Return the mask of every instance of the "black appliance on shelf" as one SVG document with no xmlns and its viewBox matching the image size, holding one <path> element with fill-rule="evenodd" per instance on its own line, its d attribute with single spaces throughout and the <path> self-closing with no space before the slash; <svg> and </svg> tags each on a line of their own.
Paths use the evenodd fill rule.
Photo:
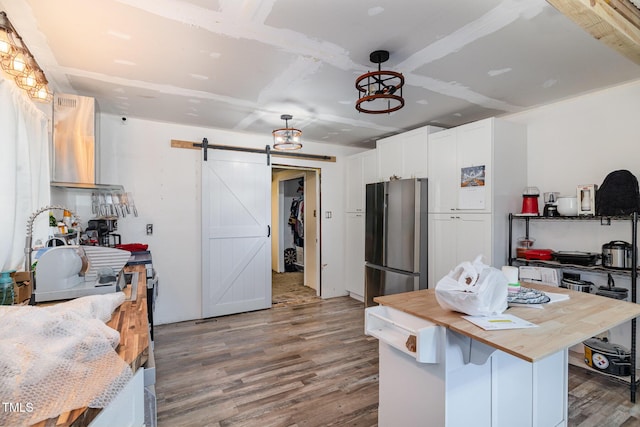
<svg viewBox="0 0 640 427">
<path fill-rule="evenodd" d="M 90 242 L 102 246 L 114 247 L 117 245 L 121 244 L 121 235 L 113 232 L 117 230 L 117 220 L 110 218 L 89 219 L 87 228 L 85 232 Z"/>
</svg>

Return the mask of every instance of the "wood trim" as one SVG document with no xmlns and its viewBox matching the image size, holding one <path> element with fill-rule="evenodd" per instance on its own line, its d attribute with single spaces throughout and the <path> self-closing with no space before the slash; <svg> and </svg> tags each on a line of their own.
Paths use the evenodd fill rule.
<svg viewBox="0 0 640 427">
<path fill-rule="evenodd" d="M 628 0 L 547 0 L 547 2 L 596 38 L 637 64 L 640 64 L 640 10 Z"/>
<path fill-rule="evenodd" d="M 282 152 L 275 150 L 271 150 L 269 154 L 273 157 L 277 157 L 296 158 L 306 160 L 311 160 L 329 162 L 336 162 L 336 156 L 330 156 L 311 154 L 296 152 Z M 201 143 L 197 142 L 171 139 L 171 147 L 174 148 L 201 150 Z M 262 149 L 252 149 L 245 147 L 239 147 L 216 144 L 209 144 L 208 148 L 220 148 L 230 150 L 236 150 L 241 151 L 254 150 L 257 152 L 266 152 Z"/>
<path fill-rule="evenodd" d="M 196 150 L 200 150 L 202 148 L 193 144 L 198 144 L 191 141 L 178 140 L 172 139 L 171 142 L 171 147 L 174 148 L 192 149 Z"/>
</svg>

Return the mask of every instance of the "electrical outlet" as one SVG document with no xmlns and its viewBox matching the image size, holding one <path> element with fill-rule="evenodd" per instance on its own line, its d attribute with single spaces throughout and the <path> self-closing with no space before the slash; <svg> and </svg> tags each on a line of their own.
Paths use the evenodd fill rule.
<svg viewBox="0 0 640 427">
<path fill-rule="evenodd" d="M 148 235 L 152 235 L 153 233 L 153 224 L 147 224 L 146 227 L 146 234 Z"/>
</svg>

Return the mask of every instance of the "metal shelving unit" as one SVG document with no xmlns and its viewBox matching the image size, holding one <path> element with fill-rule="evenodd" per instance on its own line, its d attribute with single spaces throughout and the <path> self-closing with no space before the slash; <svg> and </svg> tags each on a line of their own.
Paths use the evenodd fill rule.
<svg viewBox="0 0 640 427">
<path fill-rule="evenodd" d="M 521 215 L 510 213 L 508 217 L 508 265 L 516 264 L 533 265 L 575 270 L 596 273 L 629 274 L 631 283 L 631 302 L 637 303 L 638 249 L 638 212 L 625 216 L 571 216 L 549 217 Z M 602 225 L 610 225 L 612 221 L 629 221 L 631 225 L 632 259 L 632 269 L 627 271 L 599 266 L 584 266 L 572 264 L 562 264 L 558 262 L 549 261 L 529 260 L 513 257 L 513 220 L 525 221 L 525 238 L 529 238 L 530 222 L 584 221 L 598 222 Z M 636 403 L 636 391 L 638 384 L 636 376 L 636 318 L 631 320 L 631 340 L 630 359 L 632 368 L 630 378 L 630 401 Z"/>
</svg>

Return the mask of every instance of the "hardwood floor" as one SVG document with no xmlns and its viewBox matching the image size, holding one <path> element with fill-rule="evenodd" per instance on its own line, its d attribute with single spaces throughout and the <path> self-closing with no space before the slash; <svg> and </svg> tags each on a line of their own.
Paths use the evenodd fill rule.
<svg viewBox="0 0 640 427">
<path fill-rule="evenodd" d="M 281 307 L 291 305 L 297 305 L 320 301 L 320 297 L 318 297 L 315 290 L 307 286 L 304 286 L 304 272 L 299 271 L 297 272 L 288 272 L 280 273 L 272 272 L 272 301 L 273 307 Z"/>
<path fill-rule="evenodd" d="M 291 306 L 218 318 L 159 326 L 156 330 L 155 349 L 157 372 L 158 422 L 160 426 L 371 426 L 377 425 L 378 375 L 377 340 L 364 335 L 363 303 L 343 297 L 297 306 Z"/>
<path fill-rule="evenodd" d="M 156 385 L 159 426 L 288 426 L 377 426 L 378 378 L 377 340 L 364 335 L 363 304 L 346 296 L 298 305 L 290 305 L 257 312 L 157 326 L 155 330 Z M 623 427 L 640 426 L 640 404 L 631 404 L 627 386 L 577 367 L 569 366 L 569 427 Z"/>
<path fill-rule="evenodd" d="M 569 421 L 568 426 L 583 427 L 625 427 L 640 426 L 640 403 L 631 404 L 628 385 L 622 384 L 603 375 L 569 365 L 569 394 L 568 398 L 569 408 Z M 640 401 L 640 395 L 636 395 L 636 401 Z"/>
</svg>

